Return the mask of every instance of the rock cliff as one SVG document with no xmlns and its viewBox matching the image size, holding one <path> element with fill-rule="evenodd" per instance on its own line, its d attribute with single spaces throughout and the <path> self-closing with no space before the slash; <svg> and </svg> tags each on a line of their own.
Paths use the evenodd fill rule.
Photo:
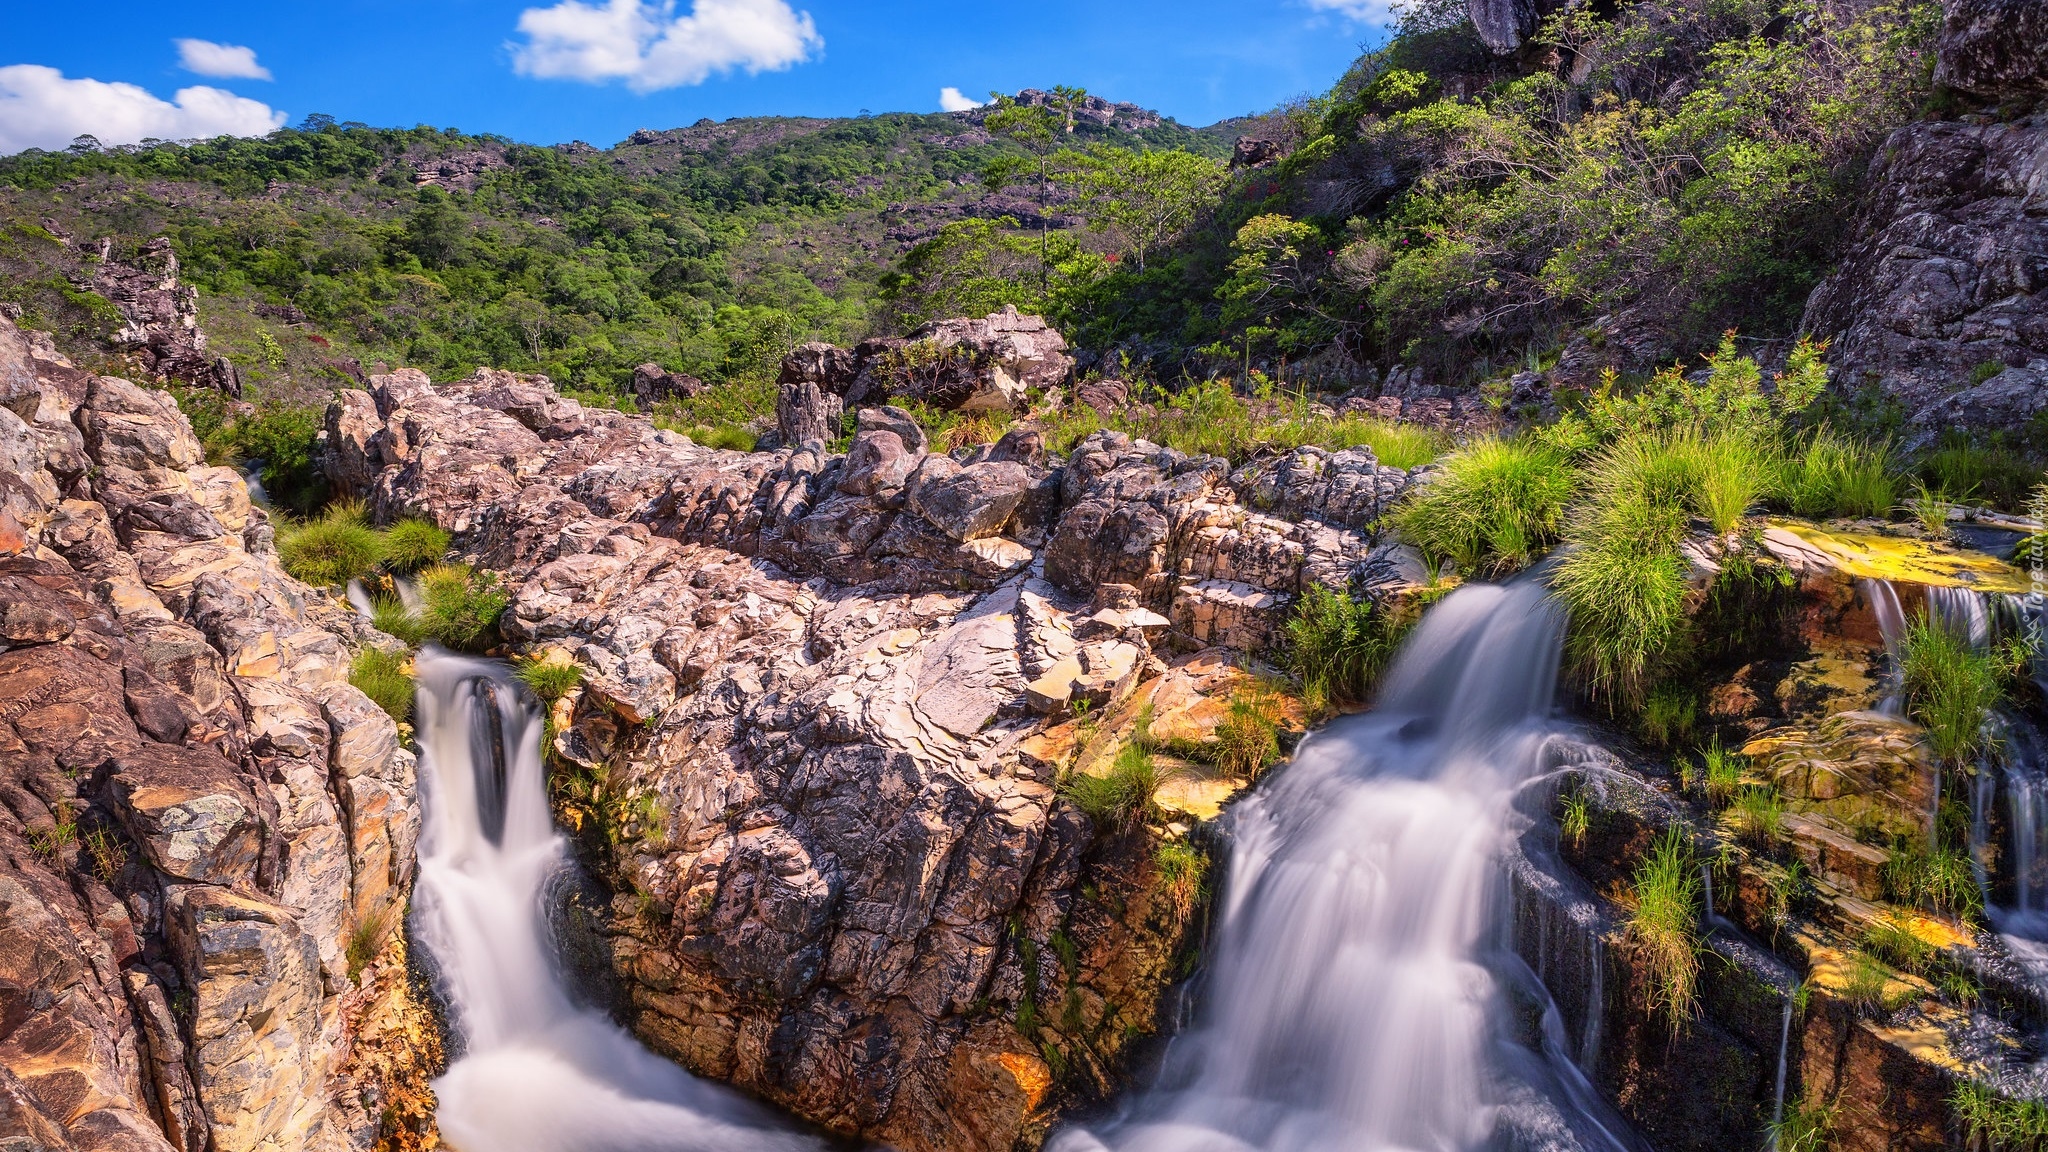
<svg viewBox="0 0 2048 1152">
<path fill-rule="evenodd" d="M 0 1145 L 26 1133 L 29 1148 L 199 1152 L 366 1148 L 382 1137 L 380 1115 L 416 1085 L 417 1054 L 382 1054 L 372 1072 L 357 1037 L 399 1026 L 408 1008 L 396 922 L 409 883 L 416 816 L 412 764 L 393 721 L 347 682 L 353 648 L 372 641 L 343 610 L 282 572 L 271 546 L 271 522 L 232 469 L 210 466 L 170 396 L 78 370 L 41 339 L 0 320 L 0 1007 Z"/>
<path fill-rule="evenodd" d="M 1028 427 L 979 448 L 937 454 L 902 410 L 864 408 L 846 455 L 811 445 L 751 454 L 708 450 L 635 416 L 584 408 L 537 383 L 487 371 L 449 385 L 403 371 L 342 394 L 329 412 L 329 460 L 336 483 L 369 496 L 380 515 L 432 517 L 515 589 L 502 629 L 520 648 L 575 660 L 586 683 L 558 707 L 554 753 L 562 807 L 615 895 L 600 927 L 630 1022 L 644 1041 L 700 1072 L 733 1082 L 826 1127 L 915 1151 L 1005 1149 L 1041 1130 L 1060 1101 L 1107 1092 L 1133 1039 L 1151 1031 L 1196 909 L 1196 884 L 1166 877 L 1154 855 L 1242 784 L 1225 778 L 1167 792 L 1179 827 L 1095 828 L 1055 787 L 1060 770 L 1144 713 L 1194 743 L 1210 736 L 1237 674 L 1213 647 L 1250 651 L 1266 641 L 1306 582 L 1344 583 L 1372 551 L 1371 524 L 1410 479 L 1364 452 L 1304 450 L 1241 472 L 1109 433 L 1092 437 L 1056 466 Z M 785 387 L 818 390 L 800 371 Z"/>
</svg>

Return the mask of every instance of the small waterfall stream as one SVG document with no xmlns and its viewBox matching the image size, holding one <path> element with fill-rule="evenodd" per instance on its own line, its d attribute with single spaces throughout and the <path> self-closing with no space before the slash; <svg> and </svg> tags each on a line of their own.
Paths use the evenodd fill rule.
<svg viewBox="0 0 2048 1152">
<path fill-rule="evenodd" d="M 1353 1152 L 1513 1146 L 1624 1152 L 1639 1146 L 1573 1062 L 1562 1016 L 1533 971 L 1503 946 L 1507 900 L 1500 852 L 1516 830 L 1515 792 L 1557 765 L 1561 732 L 1550 720 L 1563 626 L 1562 613 L 1535 582 L 1460 590 L 1430 612 L 1398 657 L 1376 712 L 1338 720 L 1309 739 L 1272 785 L 1240 803 L 1210 966 L 1194 1028 L 1173 1043 L 1155 1087 L 1124 1102 L 1120 1116 L 1091 1130 L 1069 1129 L 1053 1139 L 1052 1152 Z M 1508 989 L 1541 1011 L 1534 1051 L 1509 1037 Z M 1598 1045 L 1596 1015 L 1579 1046 Z"/>
<path fill-rule="evenodd" d="M 412 925 L 435 966 L 459 1041 L 458 1057 L 435 1085 L 439 1128 L 450 1146 L 472 1152 L 792 1152 L 822 1148 L 820 1142 L 779 1125 L 767 1110 L 649 1053 L 610 1020 L 572 1005 L 557 969 L 544 909 L 546 894 L 568 865 L 567 845 L 552 827 L 539 748 L 541 713 L 498 663 L 461 658 L 430 648 L 417 659 L 422 791 L 426 808 Z"/>
</svg>

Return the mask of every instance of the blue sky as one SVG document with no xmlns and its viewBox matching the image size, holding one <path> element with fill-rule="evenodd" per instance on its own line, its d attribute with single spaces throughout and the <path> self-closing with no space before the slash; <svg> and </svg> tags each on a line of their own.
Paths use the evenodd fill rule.
<svg viewBox="0 0 2048 1152">
<path fill-rule="evenodd" d="M 633 130 L 752 114 L 852 115 L 860 111 L 937 110 L 946 86 L 981 99 L 991 90 L 1075 83 L 1112 99 L 1137 102 L 1196 125 L 1271 106 L 1293 95 L 1325 89 L 1366 43 L 1380 40 L 1386 0 L 1042 0 L 1035 4 L 964 5 L 908 0 L 390 0 L 81 4 L 0 0 L 9 35 L 0 40 L 0 153 L 28 146 L 58 147 L 82 130 L 106 140 L 253 131 L 318 112 L 382 126 L 434 125 L 500 133 L 523 141 L 615 143 Z"/>
</svg>

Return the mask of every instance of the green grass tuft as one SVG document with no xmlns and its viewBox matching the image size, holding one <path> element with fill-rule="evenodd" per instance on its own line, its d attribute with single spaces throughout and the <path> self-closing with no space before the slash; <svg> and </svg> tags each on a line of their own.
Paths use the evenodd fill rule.
<svg viewBox="0 0 2048 1152">
<path fill-rule="evenodd" d="M 1669 748 L 1691 736 L 1697 721 L 1697 696 L 1693 691 L 1680 684 L 1666 682 L 1657 686 L 1648 693 L 1638 718 L 1639 725 L 1646 739 L 1659 748 Z"/>
<path fill-rule="evenodd" d="M 1166 778 L 1147 749 L 1137 742 L 1125 745 L 1117 754 L 1107 774 L 1100 776 L 1074 773 L 1061 785 L 1060 793 L 1100 827 L 1124 832 L 1142 823 L 1152 813 L 1156 792 Z"/>
<path fill-rule="evenodd" d="M 1367 701 L 1405 634 L 1405 626 L 1393 620 L 1385 608 L 1324 586 L 1311 584 L 1300 596 L 1285 629 L 1291 667 L 1303 686 L 1304 694 L 1317 709 L 1328 703 L 1359 704 Z"/>
<path fill-rule="evenodd" d="M 1534 440 L 1509 440 L 1491 437 L 1477 440 L 1444 459 L 1442 474 L 1420 488 L 1393 516 L 1400 536 L 1430 556 L 1450 560 L 1466 571 L 1507 571 L 1524 566 L 1557 538 L 1574 484 L 1570 467 L 1561 452 Z"/>
<path fill-rule="evenodd" d="M 1627 933 L 1650 979 L 1652 1005 L 1667 1014 L 1674 1030 L 1695 1014 L 1700 971 L 1698 925 L 1701 909 L 1701 882 L 1691 848 L 1681 828 L 1673 826 L 1664 833 L 1634 873 L 1632 889 L 1635 907 L 1630 916 Z"/>
<path fill-rule="evenodd" d="M 1785 505 L 1796 515 L 1817 519 L 1836 517 L 1859 518 L 1888 518 L 1899 499 L 1893 447 L 1889 441 L 1846 438 L 1821 427 L 1782 463 L 1778 486 Z"/>
<path fill-rule="evenodd" d="M 1740 754 L 1724 749 L 1717 740 L 1700 752 L 1705 790 L 1709 801 L 1717 806 L 1724 805 L 1733 800 L 1741 784 L 1743 762 Z"/>
<path fill-rule="evenodd" d="M 440 562 L 450 547 L 450 533 L 429 522 L 417 519 L 405 519 L 385 531 L 385 566 L 395 573 L 410 574 Z"/>
<path fill-rule="evenodd" d="M 1968 1152 L 2048 1152 L 2048 1102 L 2029 1099 L 2017 1100 L 2006 1097 L 1991 1086 L 1977 1081 L 1965 1081 L 1957 1087 L 1950 1099 L 1950 1104 Z"/>
<path fill-rule="evenodd" d="M 400 724 L 409 722 L 414 704 L 414 682 L 407 657 L 366 646 L 355 657 L 351 665 L 350 682 Z"/>
<path fill-rule="evenodd" d="M 1974 650 L 1967 638 L 1923 613 L 1910 623 L 1901 644 L 1899 655 L 1907 714 L 1925 728 L 1928 747 L 1939 760 L 1950 765 L 1966 765 L 1990 748 L 1990 741 L 1984 723 L 2004 699 L 1994 655 Z"/>
<path fill-rule="evenodd" d="M 1784 801 L 1776 789 L 1762 784 L 1741 788 L 1728 811 L 1730 823 L 1737 837 L 1759 851 L 1768 851 L 1783 839 Z"/>
<path fill-rule="evenodd" d="M 336 587 L 370 574 L 385 557 L 386 544 L 382 535 L 368 526 L 360 502 L 337 502 L 315 519 L 281 529 L 276 543 L 282 564 L 293 577 L 315 587 Z"/>
<path fill-rule="evenodd" d="M 580 665 L 570 662 L 543 658 L 521 661 L 515 675 L 543 703 L 551 704 L 581 686 L 583 682 L 583 671 Z"/>
</svg>

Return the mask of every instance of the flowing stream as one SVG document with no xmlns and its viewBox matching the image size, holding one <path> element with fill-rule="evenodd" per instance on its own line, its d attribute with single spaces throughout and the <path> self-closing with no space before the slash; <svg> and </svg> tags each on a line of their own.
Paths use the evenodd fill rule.
<svg viewBox="0 0 2048 1152">
<path fill-rule="evenodd" d="M 436 1085 L 439 1127 L 450 1146 L 469 1152 L 786 1152 L 823 1147 L 728 1089 L 696 1078 L 650 1053 L 605 1017 L 572 1004 L 561 979 L 545 911 L 546 894 L 568 866 L 567 845 L 552 827 L 539 751 L 541 713 L 499 664 L 454 656 L 431 648 L 418 659 L 422 789 L 426 810 L 412 925 L 435 966 L 459 1041 L 458 1057 Z"/>
<path fill-rule="evenodd" d="M 1112 1121 L 1056 1136 L 1052 1152 L 1353 1152 L 1533 1148 L 1618 1152 L 1639 1146 L 1571 1061 L 1560 1014 L 1530 970 L 1505 949 L 1503 849 L 1517 829 L 1516 790 L 1556 767 L 1565 735 L 1551 718 L 1564 616 L 1537 583 L 1461 589 L 1430 612 L 1398 657 L 1375 713 L 1341 719 L 1309 739 L 1274 783 L 1240 803 L 1206 985 L 1193 1029 L 1172 1043 L 1156 1086 L 1127 1102 Z M 1541 1036 L 1516 1039 L 1509 989 L 1537 1007 Z"/>
</svg>

